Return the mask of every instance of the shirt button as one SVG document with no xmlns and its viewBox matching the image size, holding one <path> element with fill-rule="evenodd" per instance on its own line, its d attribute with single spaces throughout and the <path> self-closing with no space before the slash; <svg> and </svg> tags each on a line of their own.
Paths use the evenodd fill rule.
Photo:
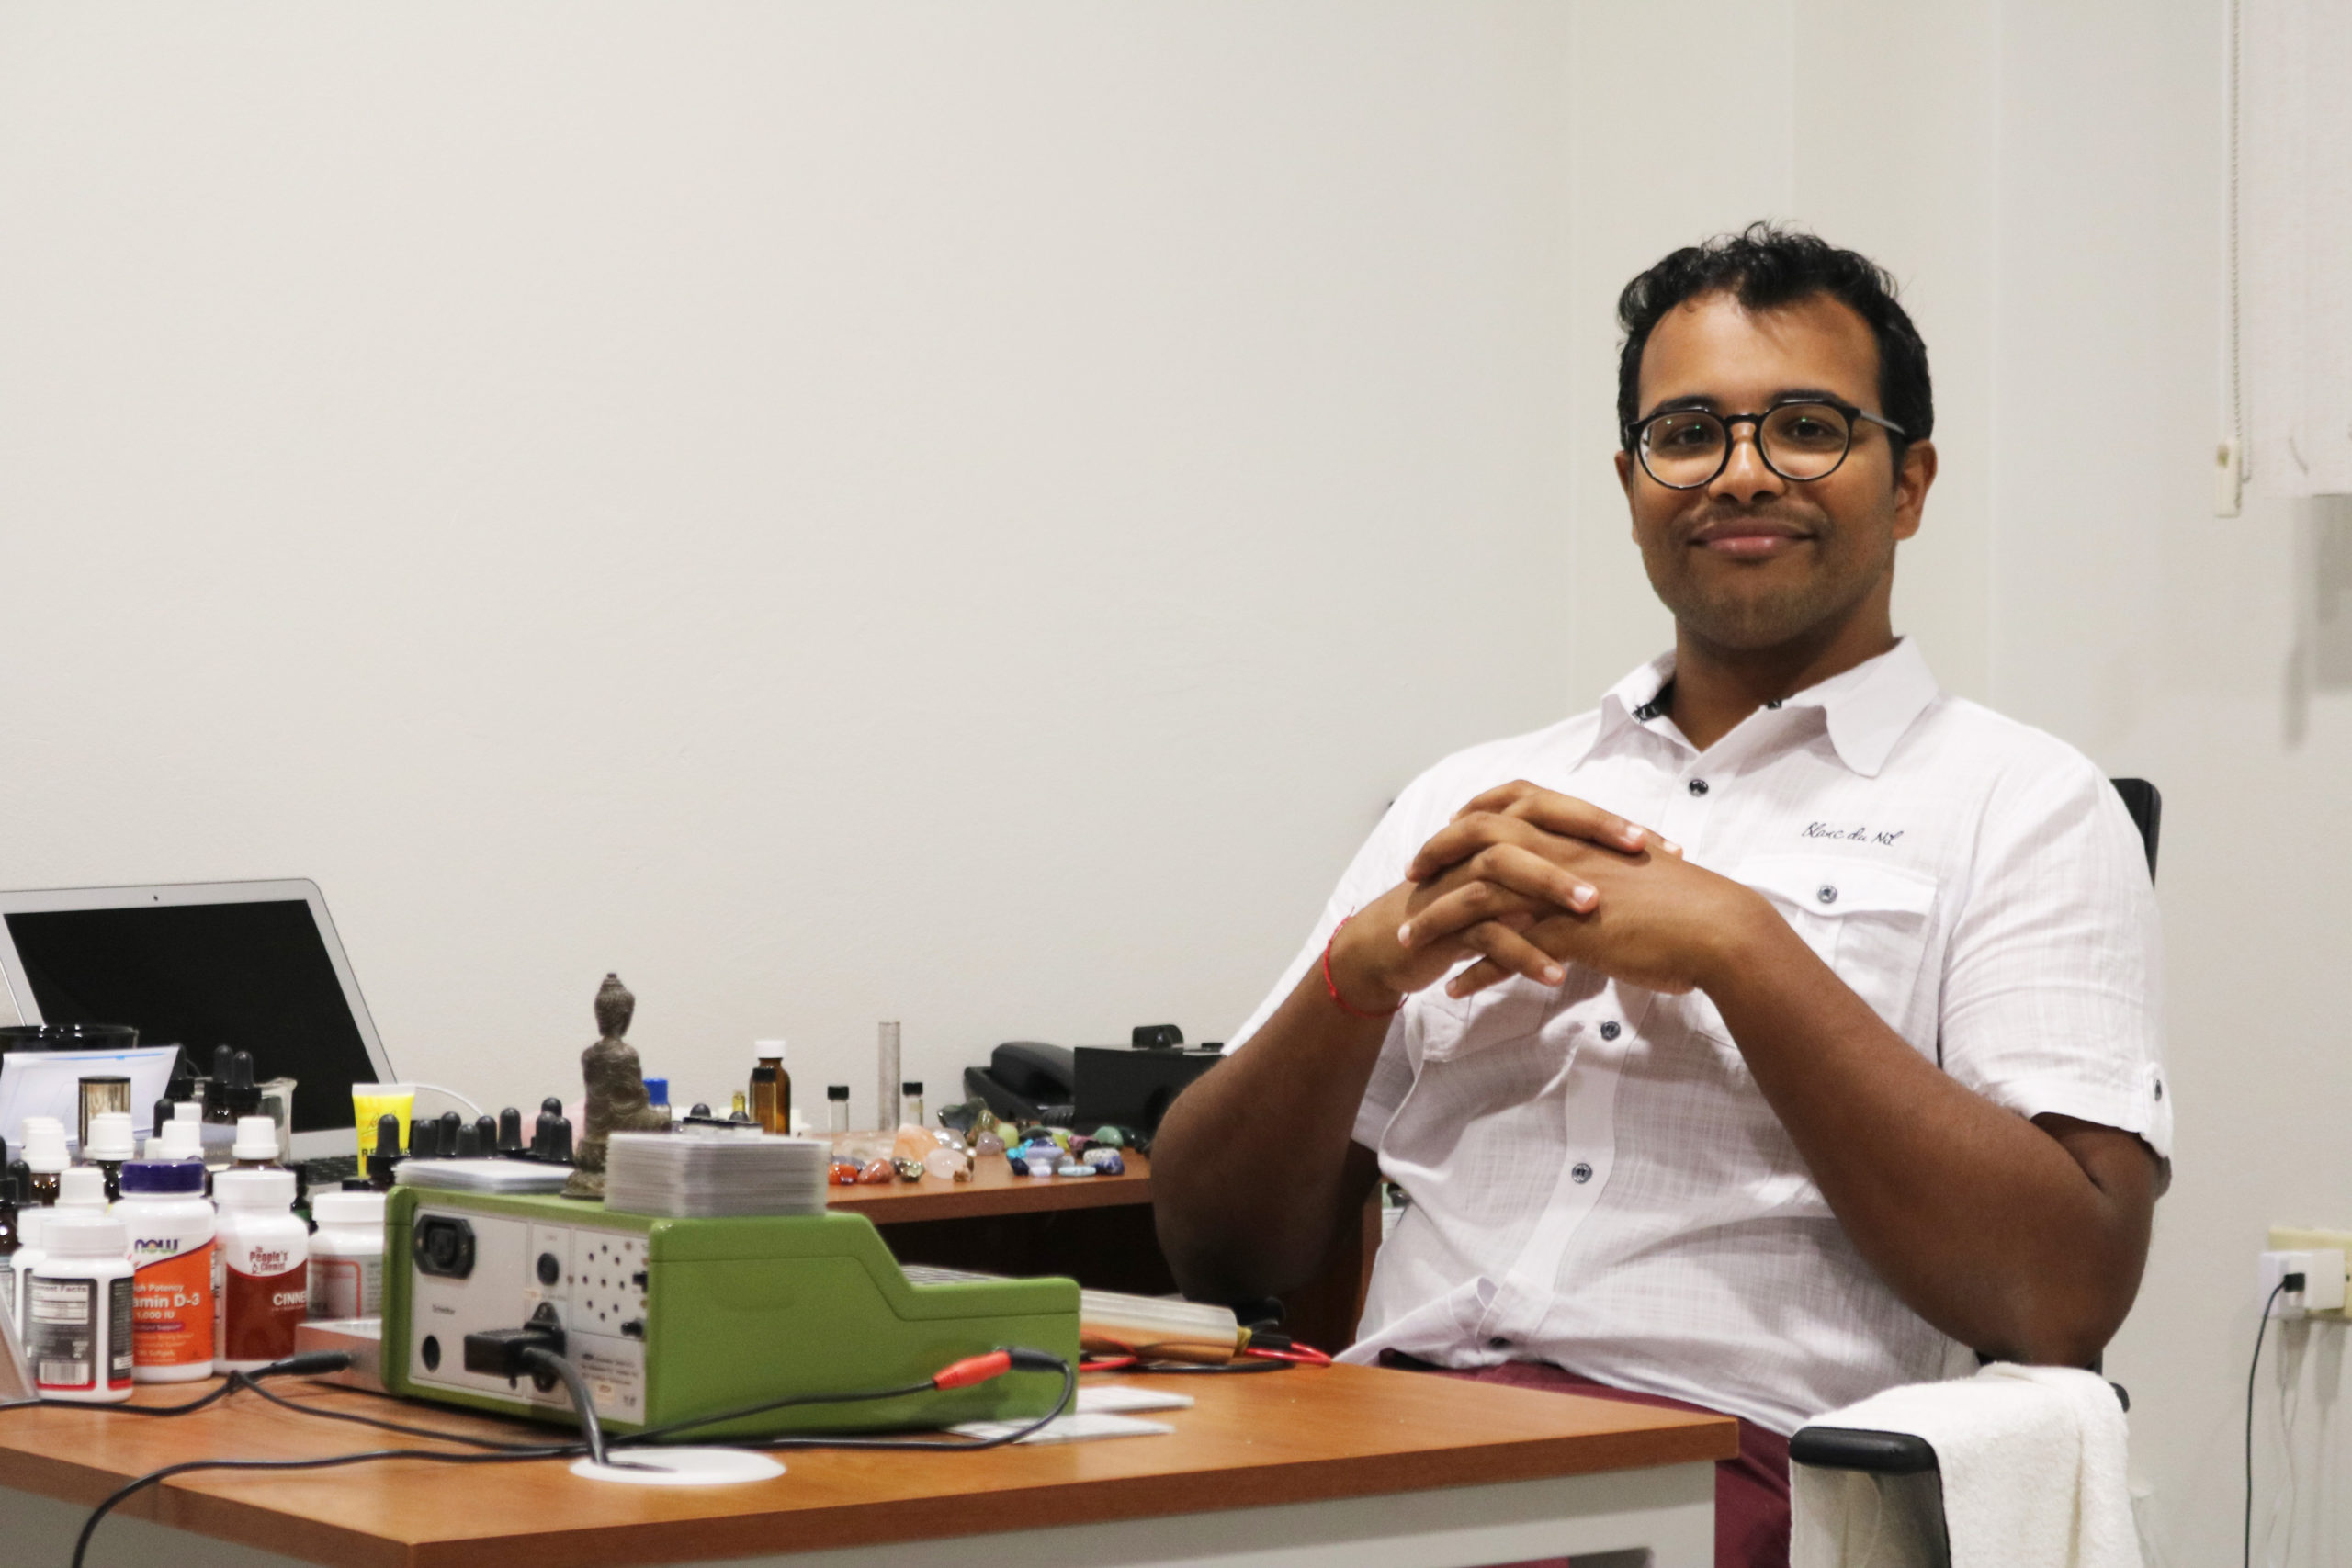
<svg viewBox="0 0 2352 1568">
<path fill-rule="evenodd" d="M 1777 710 L 1783 706 L 1781 699 L 1770 699 L 1764 705 L 1767 709 Z"/>
<path fill-rule="evenodd" d="M 1593 1168 L 1589 1163 L 1579 1162 L 1572 1167 L 1570 1174 L 1575 1183 L 1581 1184 L 1589 1182 L 1593 1176 Z"/>
<path fill-rule="evenodd" d="M 1599 1030 L 1600 1037 L 1605 1041 L 1613 1041 L 1618 1038 L 1622 1031 L 1622 1025 L 1613 1020 L 1600 1024 Z"/>
<path fill-rule="evenodd" d="M 1692 796 L 1703 796 L 1709 793 L 1709 786 L 1705 779 L 1694 777 L 1688 782 L 1687 789 Z"/>
<path fill-rule="evenodd" d="M 1824 885 L 1817 889 L 1816 896 L 1818 901 L 1824 905 L 1835 904 L 1838 897 L 1838 890 L 1834 885 Z"/>
<path fill-rule="evenodd" d="M 1507 1337 L 1489 1337 L 1487 1348 L 1498 1350 L 1508 1348 L 1511 1343 Z"/>
<path fill-rule="evenodd" d="M 2164 1097 L 2164 1086 L 2162 1081 L 2160 1077 L 2154 1082 L 2154 1097 L 2160 1101 Z"/>
</svg>

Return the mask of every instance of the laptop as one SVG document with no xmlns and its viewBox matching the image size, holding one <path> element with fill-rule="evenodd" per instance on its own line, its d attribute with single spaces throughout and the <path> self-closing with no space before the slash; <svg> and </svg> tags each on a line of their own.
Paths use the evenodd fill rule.
<svg viewBox="0 0 2352 1568">
<path fill-rule="evenodd" d="M 214 1047 L 221 1043 L 253 1053 L 256 1081 L 291 1076 L 291 1156 L 299 1161 L 352 1154 L 354 1145 L 353 1083 L 392 1081 L 392 1072 L 318 886 L 306 879 L 0 892 L 0 976 L 27 1023 L 112 1022 L 136 1025 L 142 1045 L 180 1044 L 196 1070 L 209 1073 Z M 139 1106 L 133 1119 L 143 1125 L 151 1108 Z"/>
</svg>

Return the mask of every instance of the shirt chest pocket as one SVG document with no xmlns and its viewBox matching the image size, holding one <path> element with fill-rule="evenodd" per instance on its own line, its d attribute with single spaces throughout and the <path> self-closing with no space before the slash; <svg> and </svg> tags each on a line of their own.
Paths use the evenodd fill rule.
<svg viewBox="0 0 2352 1568">
<path fill-rule="evenodd" d="M 1756 856 L 1733 868 L 1732 877 L 1765 895 L 1813 952 L 1894 1029 L 1903 1029 L 1922 966 L 1938 885 L 1935 878 L 1908 869 L 1849 858 L 1815 855 Z M 1701 994 L 1690 997 L 1694 1026 L 1722 1041 L 1730 1041 L 1729 1031 L 1713 1003 Z"/>
</svg>

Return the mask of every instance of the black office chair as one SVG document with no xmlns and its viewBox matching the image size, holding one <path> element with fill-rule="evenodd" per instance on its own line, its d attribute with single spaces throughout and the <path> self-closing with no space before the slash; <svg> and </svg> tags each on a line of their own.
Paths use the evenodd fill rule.
<svg viewBox="0 0 2352 1568">
<path fill-rule="evenodd" d="M 1883 1538 L 1890 1543 L 1914 1543 L 1926 1568 L 1950 1568 L 1950 1551 L 1938 1459 L 1933 1447 L 1917 1435 L 1865 1429 L 1808 1426 L 1792 1435 L 1790 1446 L 1791 1461 L 1820 1468 L 1863 1472 L 1880 1477 L 1879 1495 L 1886 1510 Z M 2111 780 L 2141 834 L 2152 880 L 2156 867 L 2162 806 L 2160 791 L 2145 779 Z M 2109 1383 L 2125 1410 L 2130 1407 L 2128 1392 L 2120 1385 Z M 2095 1358 L 2089 1371 L 2100 1371 L 2100 1360 Z M 1980 1363 L 1991 1359 L 1979 1353 Z"/>
</svg>

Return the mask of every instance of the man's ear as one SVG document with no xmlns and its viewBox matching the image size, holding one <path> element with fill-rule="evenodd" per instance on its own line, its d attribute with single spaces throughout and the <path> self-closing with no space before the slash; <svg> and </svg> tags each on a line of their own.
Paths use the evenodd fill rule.
<svg viewBox="0 0 2352 1568">
<path fill-rule="evenodd" d="M 1938 454 L 1931 441 L 1918 440 L 1908 445 L 1894 479 L 1895 502 L 1894 537 L 1906 540 L 1917 534 L 1921 523 L 1924 505 L 1938 471 Z"/>
<path fill-rule="evenodd" d="M 1634 459 L 1630 453 L 1621 448 L 1614 455 L 1614 464 L 1621 487 L 1631 507 L 1634 480 Z"/>
</svg>

